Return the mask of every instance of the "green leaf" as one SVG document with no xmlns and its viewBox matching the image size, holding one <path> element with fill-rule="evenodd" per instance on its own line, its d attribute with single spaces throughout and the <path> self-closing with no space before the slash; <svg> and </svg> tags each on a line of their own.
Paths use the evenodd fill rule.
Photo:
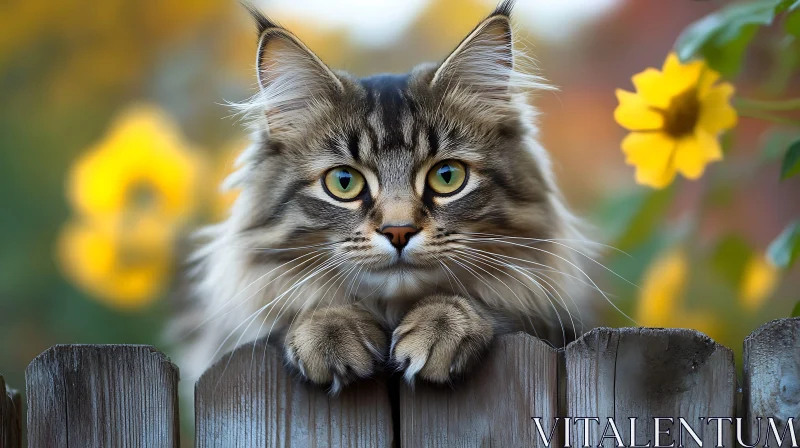
<svg viewBox="0 0 800 448">
<path fill-rule="evenodd" d="M 789 224 L 773 242 L 769 246 L 767 250 L 767 255 L 770 261 L 778 267 L 787 269 L 791 267 L 794 262 L 800 254 L 800 220 Z"/>
<path fill-rule="evenodd" d="M 668 207 L 674 194 L 674 188 L 669 188 L 661 190 L 649 191 L 630 199 L 626 205 L 632 209 L 633 213 L 629 214 L 624 231 L 616 241 L 615 246 L 622 250 L 626 251 L 646 241 L 656 226 L 661 223 Z"/>
<path fill-rule="evenodd" d="M 776 8 L 776 13 L 780 13 L 786 11 L 791 12 L 795 10 L 800 9 L 800 0 L 781 0 Z"/>
<path fill-rule="evenodd" d="M 785 20 L 784 25 L 784 29 L 787 34 L 797 37 L 800 37 L 800 8 L 799 8 L 788 14 Z M 800 0 L 798 0 L 798 4 L 800 4 Z"/>
<path fill-rule="evenodd" d="M 750 246 L 741 236 L 735 235 L 728 235 L 718 243 L 713 252 L 711 259 L 711 265 L 731 286 L 738 288 L 740 283 L 747 263 L 751 257 L 753 252 Z"/>
<path fill-rule="evenodd" d="M 787 128 L 779 128 L 775 127 L 765 132 L 760 138 L 760 143 L 761 149 L 759 158 L 762 163 L 772 163 L 777 161 L 783 157 L 786 153 L 786 148 L 792 145 L 800 136 L 798 131 Z"/>
<path fill-rule="evenodd" d="M 800 140 L 797 140 L 789 147 L 783 159 L 781 171 L 781 181 L 792 177 L 800 173 Z"/>
<path fill-rule="evenodd" d="M 798 301 L 795 305 L 793 309 L 790 317 L 800 317 L 800 301 Z"/>
<path fill-rule="evenodd" d="M 720 73 L 724 76 L 729 77 L 734 76 L 739 70 L 741 66 L 748 46 L 758 30 L 758 26 L 754 25 L 750 25 L 742 28 L 740 33 L 732 40 L 725 45 L 721 46 L 711 46 L 704 51 L 704 56 L 709 66 Z"/>
<path fill-rule="evenodd" d="M 684 62 L 696 57 L 700 56 L 707 60 L 709 66 L 727 76 L 735 74 L 740 67 L 745 50 L 760 26 L 767 26 L 772 24 L 778 8 L 787 8 L 786 1 L 768 0 L 756 0 L 758 1 L 731 4 L 693 23 L 686 28 L 677 39 L 675 47 L 680 60 Z"/>
</svg>

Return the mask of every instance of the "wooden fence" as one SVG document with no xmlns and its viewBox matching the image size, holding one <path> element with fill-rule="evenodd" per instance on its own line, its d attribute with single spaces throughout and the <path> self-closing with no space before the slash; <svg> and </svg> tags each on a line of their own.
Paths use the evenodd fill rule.
<svg viewBox="0 0 800 448">
<path fill-rule="evenodd" d="M 778 429 L 800 416 L 800 318 L 776 320 L 758 329 L 744 341 L 744 371 L 741 391 L 737 389 L 737 377 L 731 350 L 692 330 L 632 328 L 592 330 L 560 352 L 531 336 L 518 333 L 499 337 L 487 357 L 468 379 L 451 387 L 409 386 L 393 378 L 374 378 L 349 387 L 336 397 L 329 397 L 322 389 L 302 384 L 285 372 L 280 351 L 261 340 L 239 348 L 213 366 L 197 381 L 195 393 L 195 446 L 200 447 L 514 447 L 544 446 L 540 436 L 549 436 L 555 417 L 561 417 L 551 446 L 563 446 L 568 433 L 571 446 L 584 446 L 582 425 L 587 426 L 590 445 L 616 446 L 614 438 L 600 439 L 608 430 L 607 417 L 612 417 L 625 445 L 651 441 L 657 424 L 675 440 L 681 431 L 678 416 L 691 424 L 704 447 L 736 446 L 736 426 L 728 424 L 721 436 L 707 420 L 714 417 L 741 418 L 744 441 L 752 445 L 756 434 L 768 435 L 767 417 L 773 417 Z M 28 447 L 179 447 L 178 369 L 163 354 L 149 346 L 103 345 L 56 345 L 33 360 L 26 371 Z M 0 431 L 0 448 L 18 448 L 21 442 L 19 395 L 6 388 L 0 377 Z M 688 434 L 682 445 L 698 446 Z M 638 417 L 633 435 L 628 417 Z M 787 431 L 783 446 L 793 445 Z M 597 418 L 599 422 L 581 420 L 577 417 Z M 574 419 L 563 425 L 566 415 Z M 660 443 L 670 445 L 666 435 Z"/>
</svg>

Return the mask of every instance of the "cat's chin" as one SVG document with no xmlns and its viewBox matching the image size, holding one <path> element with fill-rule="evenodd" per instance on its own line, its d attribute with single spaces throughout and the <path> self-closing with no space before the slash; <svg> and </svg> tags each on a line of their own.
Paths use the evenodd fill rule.
<svg viewBox="0 0 800 448">
<path fill-rule="evenodd" d="M 419 271 L 425 269 L 430 269 L 430 266 L 414 263 L 403 259 L 390 262 L 390 263 L 367 267 L 368 271 L 373 273 L 382 274 L 392 273 L 399 274 L 412 274 L 416 271 Z"/>
<path fill-rule="evenodd" d="M 359 293 L 369 293 L 380 287 L 383 299 L 406 299 L 429 293 L 430 288 L 442 281 L 446 281 L 444 276 L 439 269 L 424 265 L 405 262 L 397 262 L 390 265 L 365 271 L 363 283 L 359 288 Z"/>
</svg>

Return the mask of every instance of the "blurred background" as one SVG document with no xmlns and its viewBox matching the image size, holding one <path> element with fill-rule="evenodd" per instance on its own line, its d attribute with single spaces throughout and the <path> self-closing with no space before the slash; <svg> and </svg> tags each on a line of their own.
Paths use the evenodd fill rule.
<svg viewBox="0 0 800 448">
<path fill-rule="evenodd" d="M 256 92 L 254 65 L 256 34 L 247 14 L 234 0 L 87 1 L 83 0 L 0 1 L 0 372 L 11 386 L 24 389 L 24 368 L 39 353 L 56 343 L 152 343 L 169 352 L 161 337 L 173 307 L 171 298 L 182 293 L 181 260 L 192 247 L 185 234 L 198 225 L 223 219 L 234 193 L 219 194 L 217 184 L 230 171 L 234 155 L 245 146 L 245 132 L 224 101 L 241 101 Z M 627 132 L 614 121 L 615 89 L 633 90 L 630 77 L 648 67 L 660 67 L 683 28 L 726 3 L 721 1 L 559 0 L 517 0 L 517 36 L 537 60 L 542 74 L 560 90 L 538 94 L 534 101 L 542 112 L 541 134 L 569 203 L 594 226 L 592 238 L 620 249 L 602 251 L 597 259 L 620 277 L 594 264 L 591 274 L 618 307 L 642 325 L 698 328 L 740 354 L 742 339 L 765 321 L 791 315 L 800 287 L 799 268 L 778 267 L 765 256 L 769 244 L 800 214 L 800 176 L 779 182 L 783 150 L 799 137 L 796 111 L 787 111 L 784 125 L 741 115 L 736 129 L 724 138 L 726 160 L 710 166 L 698 181 L 678 180 L 662 191 L 634 184 L 634 167 L 627 166 L 619 144 Z M 331 66 L 361 75 L 377 72 L 405 72 L 418 62 L 442 60 L 494 5 L 491 0 L 260 0 L 254 4 L 293 31 Z M 775 69 L 790 57 L 773 50 L 781 34 L 769 28 L 760 30 L 746 52 L 742 71 L 730 78 L 740 94 L 755 98 L 800 97 L 796 65 Z M 613 327 L 635 325 L 609 306 L 602 322 Z M 132 219 L 130 215 L 141 208 L 152 210 L 146 219 Z"/>
</svg>

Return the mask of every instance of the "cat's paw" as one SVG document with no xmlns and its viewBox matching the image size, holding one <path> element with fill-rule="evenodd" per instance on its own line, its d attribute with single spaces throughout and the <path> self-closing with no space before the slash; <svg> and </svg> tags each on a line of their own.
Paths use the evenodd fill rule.
<svg viewBox="0 0 800 448">
<path fill-rule="evenodd" d="M 404 378 L 411 384 L 417 375 L 426 380 L 437 383 L 445 383 L 465 373 L 489 346 L 493 335 L 493 328 L 490 322 L 481 316 L 467 299 L 457 296 L 432 296 L 421 301 L 404 317 L 392 335 L 391 354 L 393 363 L 400 369 L 405 369 Z"/>
<path fill-rule="evenodd" d="M 369 377 L 383 366 L 387 349 L 387 336 L 383 328 L 369 312 L 353 306 L 343 306 L 321 309 L 299 316 L 287 333 L 284 344 L 287 361 L 293 366 L 307 379 L 319 385 L 329 386 L 332 394 L 338 393 L 342 387 L 359 378 Z"/>
</svg>

